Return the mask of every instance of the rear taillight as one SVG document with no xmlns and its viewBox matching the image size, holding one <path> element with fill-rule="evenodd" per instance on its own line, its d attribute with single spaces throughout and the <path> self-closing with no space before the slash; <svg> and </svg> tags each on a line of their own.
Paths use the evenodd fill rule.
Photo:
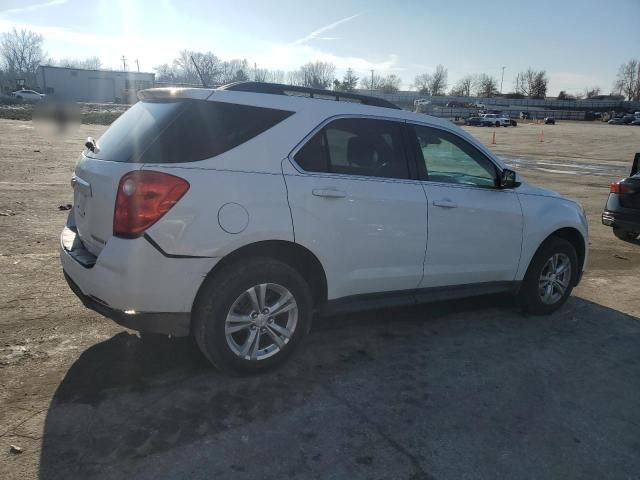
<svg viewBox="0 0 640 480">
<path fill-rule="evenodd" d="M 623 179 L 622 181 L 611 183 L 610 186 L 610 193 L 623 194 L 632 194 L 637 192 L 638 188 L 629 184 L 625 183 Z"/>
<path fill-rule="evenodd" d="M 171 209 L 188 190 L 190 186 L 187 181 L 179 177 L 161 172 L 140 170 L 128 173 L 121 178 L 118 187 L 114 213 L 113 230 L 113 235 L 128 238 L 134 238 L 139 236 Z"/>
</svg>

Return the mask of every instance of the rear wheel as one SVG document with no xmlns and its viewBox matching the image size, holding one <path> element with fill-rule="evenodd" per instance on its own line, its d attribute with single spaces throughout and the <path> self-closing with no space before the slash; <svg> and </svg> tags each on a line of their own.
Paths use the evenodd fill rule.
<svg viewBox="0 0 640 480">
<path fill-rule="evenodd" d="M 311 320 L 312 304 L 309 288 L 302 276 L 287 264 L 268 258 L 256 258 L 230 265 L 205 282 L 194 307 L 193 332 L 197 343 L 206 357 L 218 368 L 243 373 L 256 373 L 267 370 L 284 361 L 293 351 L 309 330 Z"/>
<path fill-rule="evenodd" d="M 564 304 L 571 293 L 578 275 L 578 261 L 576 251 L 572 244 L 562 238 L 551 237 L 539 248 L 531 262 L 520 291 L 520 299 L 523 308 L 526 312 L 539 315 L 552 313 Z"/>
<path fill-rule="evenodd" d="M 495 122 L 495 127 L 500 127 L 500 122 Z"/>
</svg>

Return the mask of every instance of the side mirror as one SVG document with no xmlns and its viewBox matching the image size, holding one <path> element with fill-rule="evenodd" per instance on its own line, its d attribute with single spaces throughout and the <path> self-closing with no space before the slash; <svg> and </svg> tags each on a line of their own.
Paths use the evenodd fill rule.
<svg viewBox="0 0 640 480">
<path fill-rule="evenodd" d="M 512 170 L 508 169 L 503 169 L 500 175 L 499 180 L 499 187 L 507 189 L 514 188 L 520 185 L 516 178 L 516 172 Z"/>
<path fill-rule="evenodd" d="M 637 174 L 640 170 L 640 153 L 636 153 L 633 162 L 631 171 L 630 176 L 633 176 Z"/>
</svg>

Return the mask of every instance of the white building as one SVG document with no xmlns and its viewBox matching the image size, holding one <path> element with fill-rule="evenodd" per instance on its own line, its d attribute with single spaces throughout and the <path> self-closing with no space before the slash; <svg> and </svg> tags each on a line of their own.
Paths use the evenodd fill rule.
<svg viewBox="0 0 640 480">
<path fill-rule="evenodd" d="M 37 76 L 38 85 L 41 91 L 51 97 L 69 101 L 104 103 L 132 103 L 136 101 L 136 95 L 139 90 L 154 87 L 155 73 L 109 71 L 103 70 L 92 70 L 42 65 L 38 67 Z"/>
</svg>

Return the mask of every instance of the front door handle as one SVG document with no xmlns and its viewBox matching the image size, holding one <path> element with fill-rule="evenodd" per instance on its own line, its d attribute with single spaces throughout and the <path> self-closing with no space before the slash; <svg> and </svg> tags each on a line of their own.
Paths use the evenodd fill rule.
<svg viewBox="0 0 640 480">
<path fill-rule="evenodd" d="M 433 201 L 433 205 L 436 206 L 444 208 L 456 208 L 458 207 L 457 203 L 453 202 L 452 200 L 444 198 L 446 199 L 436 200 Z"/>
<path fill-rule="evenodd" d="M 346 197 L 346 193 L 340 190 L 332 188 L 318 188 L 312 190 L 312 194 L 315 196 L 330 198 L 341 198 Z"/>
</svg>

